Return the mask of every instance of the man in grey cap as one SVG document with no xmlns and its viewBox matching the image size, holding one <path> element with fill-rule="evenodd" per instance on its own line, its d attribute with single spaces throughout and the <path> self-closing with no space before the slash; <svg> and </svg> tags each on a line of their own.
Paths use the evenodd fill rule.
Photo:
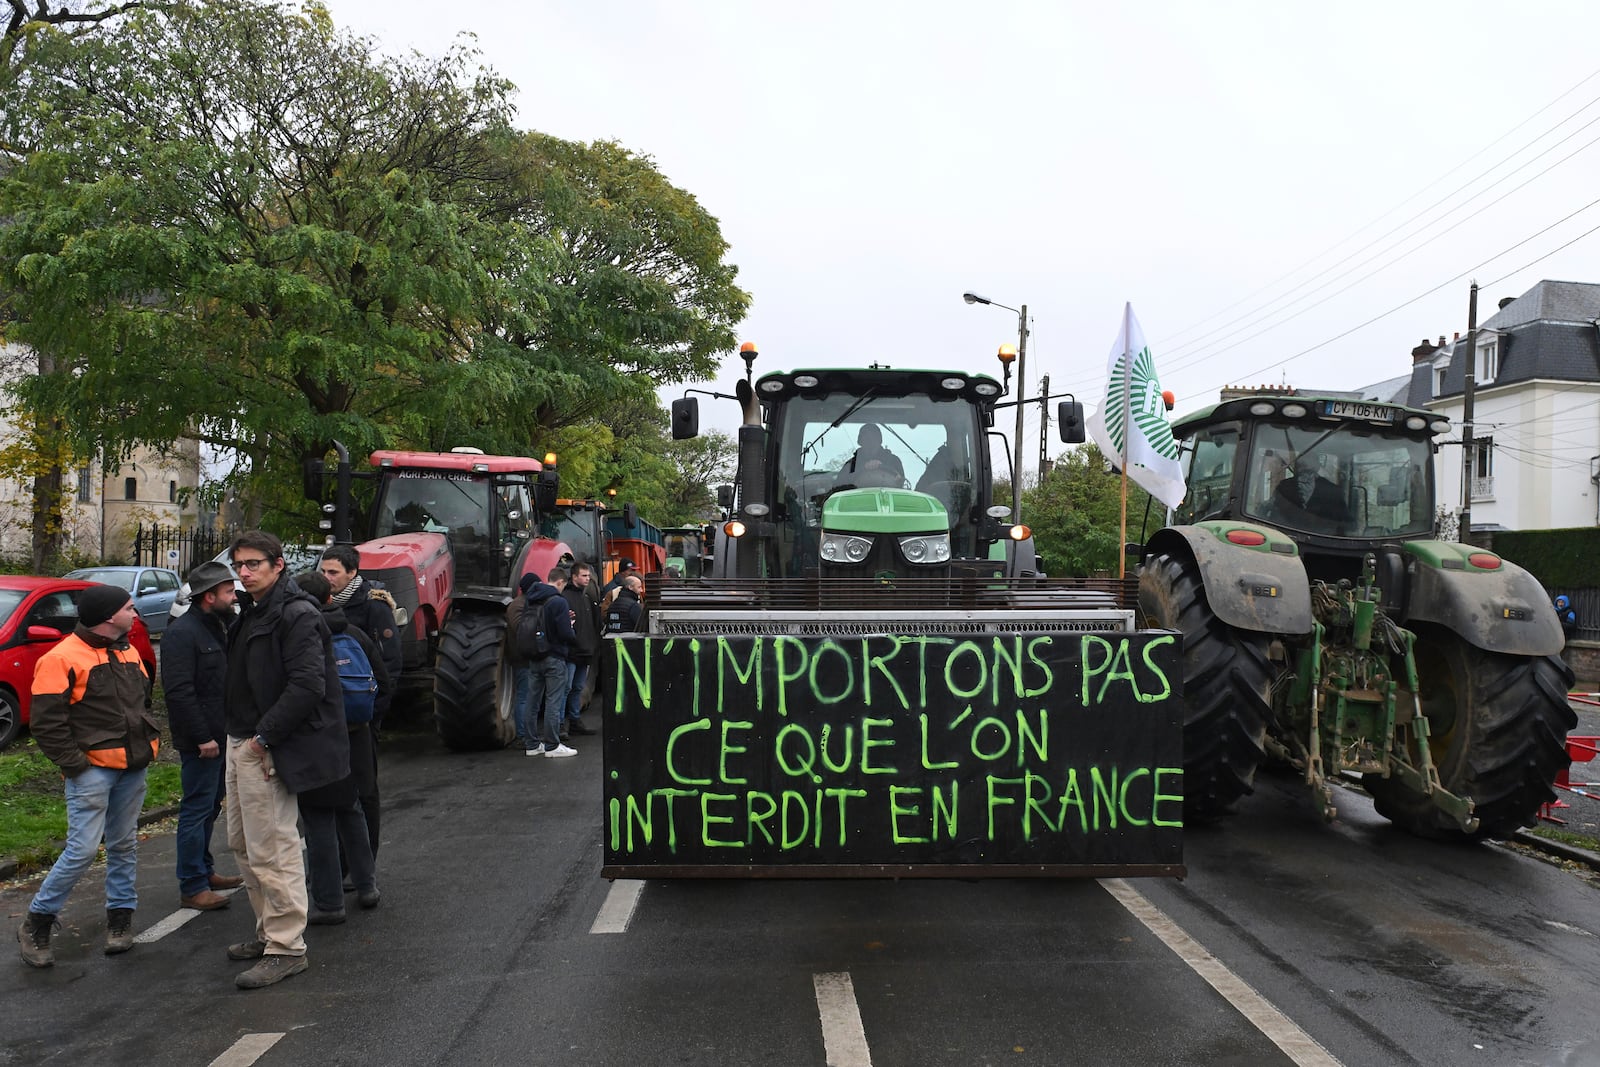
<svg viewBox="0 0 1600 1067">
<path fill-rule="evenodd" d="M 230 898 L 217 891 L 242 886 L 242 878 L 216 874 L 210 847 L 213 829 L 223 805 L 226 773 L 224 697 L 227 662 L 226 627 L 235 614 L 235 574 L 224 564 L 212 561 L 200 564 L 189 573 L 190 610 L 169 624 L 163 636 L 160 669 L 174 748 L 180 753 L 182 797 L 176 833 L 176 870 L 182 907 L 198 910 L 216 910 L 227 906 Z"/>
</svg>

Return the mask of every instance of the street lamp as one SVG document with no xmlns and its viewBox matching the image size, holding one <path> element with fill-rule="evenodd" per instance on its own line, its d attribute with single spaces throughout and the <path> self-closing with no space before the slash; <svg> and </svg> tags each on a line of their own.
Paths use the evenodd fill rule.
<svg viewBox="0 0 1600 1067">
<path fill-rule="evenodd" d="M 1013 473 L 1013 503 L 1011 522 L 1021 522 L 1020 501 L 1022 486 L 1022 445 L 1024 430 L 1025 353 L 1028 334 L 1027 305 L 1023 304 L 1020 308 L 1013 308 L 968 291 L 963 294 L 964 301 L 969 304 L 981 304 L 1000 307 L 1018 314 L 1017 381 L 1015 401 L 1017 413 L 1014 446 Z"/>
</svg>

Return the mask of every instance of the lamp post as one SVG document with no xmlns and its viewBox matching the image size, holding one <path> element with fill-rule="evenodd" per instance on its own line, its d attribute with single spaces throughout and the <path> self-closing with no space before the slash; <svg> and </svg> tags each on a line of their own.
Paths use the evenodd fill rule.
<svg viewBox="0 0 1600 1067">
<path fill-rule="evenodd" d="M 1016 427 L 1013 445 L 1013 491 L 1012 522 L 1020 522 L 1020 500 L 1022 488 L 1022 444 L 1024 429 L 1025 356 L 1028 335 L 1027 314 L 1027 305 L 1023 304 L 1020 308 L 1012 308 L 969 291 L 962 295 L 967 304 L 981 304 L 1000 307 L 1018 314 L 1017 383 L 1015 400 L 1016 408 Z"/>
</svg>

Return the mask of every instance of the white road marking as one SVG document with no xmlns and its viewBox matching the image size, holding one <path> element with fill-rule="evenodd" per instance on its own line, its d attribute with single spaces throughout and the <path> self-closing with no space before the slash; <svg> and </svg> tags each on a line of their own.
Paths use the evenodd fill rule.
<svg viewBox="0 0 1600 1067">
<path fill-rule="evenodd" d="M 871 1059 L 850 975 L 846 972 L 814 974 L 814 984 L 823 1034 L 826 1067 L 871 1067 Z"/>
<path fill-rule="evenodd" d="M 620 879 L 612 882 L 606 898 L 591 928 L 591 934 L 620 934 L 626 932 L 645 883 L 641 880 Z"/>
<path fill-rule="evenodd" d="M 229 1048 L 210 1063 L 209 1067 L 247 1067 L 254 1063 L 280 1040 L 286 1035 L 281 1033 L 260 1033 L 244 1035 Z"/>
<path fill-rule="evenodd" d="M 136 934 L 133 941 L 137 944 L 145 944 L 154 942 L 174 932 L 203 913 L 199 910 L 184 908 L 180 908 L 153 925 Z M 230 897 L 239 890 L 234 889 L 221 891 L 221 895 Z"/>
<path fill-rule="evenodd" d="M 1296 1064 L 1302 1067 L 1341 1067 L 1340 1062 L 1278 1009 L 1213 956 L 1123 879 L 1100 879 L 1099 884 L 1172 951 L 1206 981 Z"/>
</svg>

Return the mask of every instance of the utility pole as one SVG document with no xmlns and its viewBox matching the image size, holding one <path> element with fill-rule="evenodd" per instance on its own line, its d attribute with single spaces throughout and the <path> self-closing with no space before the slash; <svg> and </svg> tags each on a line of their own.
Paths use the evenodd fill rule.
<svg viewBox="0 0 1600 1067">
<path fill-rule="evenodd" d="M 1460 542 L 1469 543 L 1471 506 L 1475 462 L 1474 431 L 1474 409 L 1478 284 L 1473 280 L 1470 289 L 1469 299 L 1467 360 L 1465 365 L 1464 405 L 1462 429 L 1463 464 L 1462 495 L 1458 535 Z"/>
<path fill-rule="evenodd" d="M 1041 426 L 1039 452 L 1039 478 L 1042 483 L 1051 465 L 1048 456 L 1048 430 L 1050 422 L 1049 407 L 1048 403 L 1050 395 L 1050 379 L 1048 374 L 1042 376 L 1039 401 L 1041 409 Z"/>
<path fill-rule="evenodd" d="M 1019 313 L 1019 338 L 1017 368 L 1017 390 L 1015 403 L 1017 407 L 1013 471 L 1013 501 L 1011 523 L 1021 523 L 1020 508 L 1023 476 L 1022 465 L 1025 406 L 1025 362 L 1028 333 L 1027 314 L 1027 305 L 1022 303 Z"/>
</svg>

